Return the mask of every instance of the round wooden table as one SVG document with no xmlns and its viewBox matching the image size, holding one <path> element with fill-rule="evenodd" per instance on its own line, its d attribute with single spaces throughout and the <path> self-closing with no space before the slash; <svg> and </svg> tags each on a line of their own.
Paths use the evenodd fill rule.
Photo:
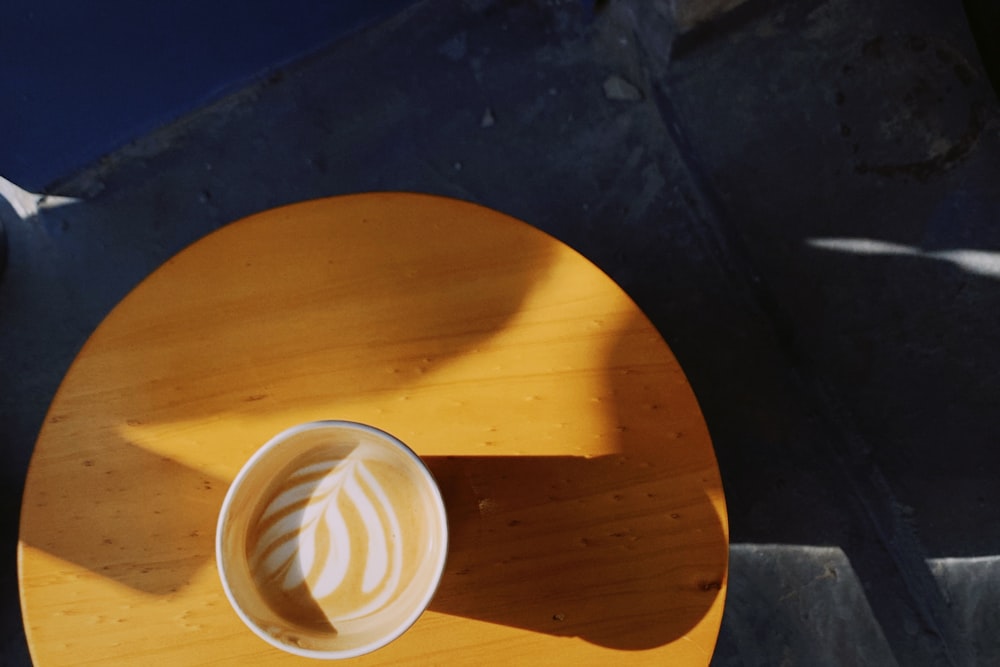
<svg viewBox="0 0 1000 667">
<path fill-rule="evenodd" d="M 244 627 L 224 597 L 213 559 L 214 528 L 226 487 L 249 456 L 272 435 L 298 422 L 333 418 L 367 422 L 400 437 L 425 458 L 438 480 L 448 508 L 451 536 L 448 565 L 436 597 L 413 628 L 387 647 L 354 662 L 358 664 L 605 664 L 707 665 L 720 627 L 726 585 L 728 529 L 723 492 L 708 432 L 689 384 L 665 342 L 626 294 L 585 258 L 542 232 L 486 208 L 442 198 L 405 194 L 366 194 L 306 202 L 253 215 L 201 239 L 154 272 L 112 311 L 79 353 L 50 406 L 27 476 L 20 526 L 19 571 L 22 608 L 32 657 L 37 665 L 210 664 L 271 665 L 314 663 L 273 649 Z"/>
</svg>

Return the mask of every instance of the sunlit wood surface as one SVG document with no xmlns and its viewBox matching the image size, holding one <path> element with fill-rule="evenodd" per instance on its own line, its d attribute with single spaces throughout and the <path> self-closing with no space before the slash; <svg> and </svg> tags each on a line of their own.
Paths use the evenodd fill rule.
<svg viewBox="0 0 1000 667">
<path fill-rule="evenodd" d="M 334 418 L 367 422 L 402 438 L 430 463 L 450 512 L 451 548 L 444 578 L 430 609 L 398 640 L 354 664 L 595 664 L 708 665 L 719 629 L 726 587 L 728 526 L 721 483 L 708 432 L 689 384 L 662 337 L 620 288 L 581 255 L 532 227 L 482 207 L 446 199 L 406 194 L 368 194 L 307 202 L 258 214 L 225 227 L 189 247 L 141 283 L 102 323 L 76 358 L 50 407 L 29 468 L 20 525 L 19 570 L 23 615 L 36 665 L 213 664 L 268 665 L 315 663 L 274 650 L 244 627 L 225 599 L 215 568 L 213 545 L 216 517 L 228 484 L 253 451 L 280 430 L 303 421 Z"/>
</svg>

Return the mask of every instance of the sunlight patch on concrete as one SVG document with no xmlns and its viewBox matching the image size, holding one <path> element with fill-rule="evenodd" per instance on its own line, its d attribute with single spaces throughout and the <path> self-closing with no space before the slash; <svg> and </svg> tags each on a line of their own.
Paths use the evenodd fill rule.
<svg viewBox="0 0 1000 667">
<path fill-rule="evenodd" d="M 914 246 L 867 238 L 833 237 L 819 237 L 805 240 L 808 246 L 822 250 L 867 256 L 904 256 L 928 259 L 950 263 L 971 274 L 1000 279 L 1000 252 L 994 251 L 967 249 L 959 249 L 935 251 L 926 251 Z"/>
<path fill-rule="evenodd" d="M 37 216 L 40 210 L 50 209 L 79 202 L 79 198 L 33 193 L 25 190 L 0 176 L 0 196 L 7 201 L 22 220 L 27 220 Z"/>
<path fill-rule="evenodd" d="M 840 546 L 761 543 L 732 543 L 730 549 L 730 573 L 727 605 L 729 641 L 742 648 L 750 656 L 754 650 L 764 655 L 809 656 L 802 664 L 831 667 L 847 664 L 899 665 L 872 609 L 864 583 L 860 580 L 847 554 Z M 748 610 L 768 609 L 766 620 L 761 620 Z"/>
</svg>

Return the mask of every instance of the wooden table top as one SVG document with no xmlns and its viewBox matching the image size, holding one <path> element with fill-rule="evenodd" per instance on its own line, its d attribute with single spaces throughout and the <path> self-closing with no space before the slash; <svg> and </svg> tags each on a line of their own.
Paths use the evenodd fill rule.
<svg viewBox="0 0 1000 667">
<path fill-rule="evenodd" d="M 626 294 L 585 258 L 551 237 L 504 215 L 470 204 L 417 194 L 368 194 L 318 200 L 267 211 L 227 226 L 190 246 L 147 278 L 109 314 L 80 352 L 56 394 L 38 439 L 26 481 L 20 526 L 19 576 L 22 607 L 31 654 L 37 665 L 316 664 L 272 648 L 245 628 L 223 595 L 212 547 L 217 514 L 229 483 L 249 456 L 274 434 L 296 423 L 333 418 L 370 423 L 399 437 L 425 458 L 438 480 L 448 509 L 451 535 L 449 559 L 438 593 L 419 621 L 401 638 L 355 664 L 708 664 L 720 626 L 726 587 L 728 526 L 721 481 L 707 429 L 689 384 L 665 342 Z"/>
</svg>

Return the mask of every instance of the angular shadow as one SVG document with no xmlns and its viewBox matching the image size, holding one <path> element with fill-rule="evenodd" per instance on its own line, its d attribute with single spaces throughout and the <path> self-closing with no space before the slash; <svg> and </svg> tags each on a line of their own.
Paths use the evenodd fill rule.
<svg viewBox="0 0 1000 667">
<path fill-rule="evenodd" d="M 614 423 L 614 439 L 601 456 L 455 456 L 426 458 L 441 488 L 449 514 L 450 544 L 446 572 L 431 609 L 558 636 L 575 636 L 606 647 L 627 650 L 651 649 L 679 639 L 697 625 L 724 591 L 726 581 L 728 529 L 720 502 L 722 489 L 708 434 L 693 392 L 649 321 L 636 310 L 618 333 L 604 364 L 608 396 L 603 408 Z"/>
<path fill-rule="evenodd" d="M 402 193 L 376 193 L 369 195 L 338 197 L 336 207 L 321 200 L 302 202 L 248 217 L 222 228 L 173 257 L 128 295 L 87 343 L 92 355 L 100 349 L 111 359 L 97 372 L 135 389 L 120 401 L 121 415 L 138 416 L 144 424 L 185 422 L 314 408 L 317 418 L 329 418 L 331 408 L 366 394 L 392 392 L 426 379 L 504 329 L 536 285 L 543 282 L 555 258 L 552 238 L 502 214 L 452 199 L 446 207 L 430 196 Z M 141 356 L 120 347 L 146 332 L 155 332 L 156 346 L 144 343 Z M 316 382 L 301 382 L 302 377 L 318 377 Z"/>
<path fill-rule="evenodd" d="M 723 530 L 710 500 L 702 494 L 694 501 L 690 489 L 702 483 L 696 472 L 688 471 L 673 477 L 664 474 L 669 463 L 616 455 L 594 457 L 428 457 L 427 462 L 438 481 L 448 509 L 450 532 L 449 560 L 431 610 L 558 636 L 575 636 L 606 647 L 628 650 L 651 649 L 681 638 L 702 619 L 721 591 L 726 573 L 719 554 Z"/>
<path fill-rule="evenodd" d="M 173 257 L 133 290 L 93 333 L 65 377 L 49 409 L 25 483 L 19 538 L 25 543 L 146 592 L 166 594 L 181 586 L 204 561 L 213 558 L 215 521 L 227 484 L 109 433 L 116 428 L 137 429 L 199 420 L 282 414 L 303 408 L 327 419 L 335 406 L 364 393 L 387 393 L 424 378 L 503 328 L 550 265 L 553 239 L 507 217 L 471 204 L 453 201 L 449 217 L 437 219 L 426 196 L 394 194 L 374 207 L 363 197 L 345 197 L 334 215 L 312 201 L 242 220 L 217 231 Z M 492 233 L 465 234 L 467 254 L 455 256 L 449 239 L 469 225 L 487 225 Z M 485 267 L 476 263 L 496 243 L 512 256 Z M 322 391 L 302 392 L 297 377 L 322 375 Z M 455 331 L 455 312 L 461 312 L 468 328 Z M 293 273 L 296 280 L 275 281 L 280 273 Z M 188 307 L 207 300 L 218 307 Z M 100 455 L 87 456 L 81 441 Z M 274 432 L 261 433 L 260 445 Z M 134 342 L 150 334 L 153 341 Z"/>
<path fill-rule="evenodd" d="M 60 465 L 47 489 L 29 489 L 22 507 L 20 537 L 23 543 L 142 592 L 160 595 L 172 594 L 190 582 L 196 571 L 214 559 L 214 540 L 217 517 L 228 483 L 124 441 L 91 454 L 82 451 L 76 467 L 68 470 Z M 33 470 L 38 474 L 47 462 L 35 460 Z"/>
</svg>

